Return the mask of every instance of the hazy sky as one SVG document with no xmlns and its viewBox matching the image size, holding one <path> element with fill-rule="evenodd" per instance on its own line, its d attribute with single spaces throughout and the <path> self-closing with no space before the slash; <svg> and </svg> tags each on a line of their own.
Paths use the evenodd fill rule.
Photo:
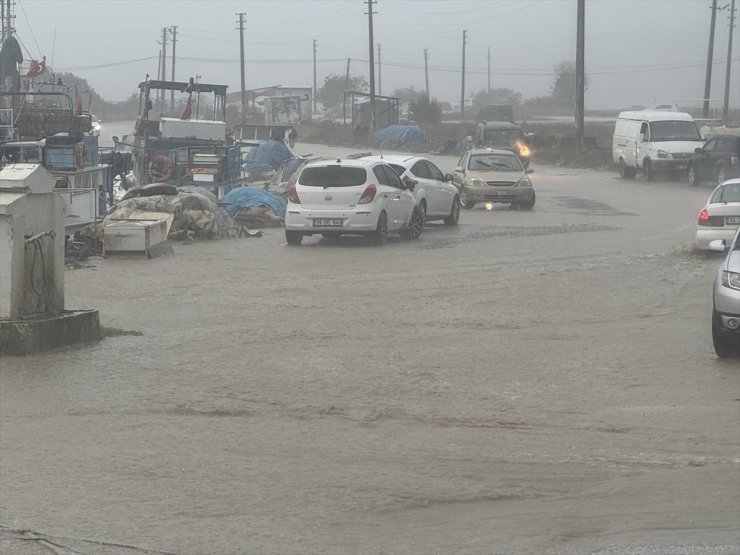
<svg viewBox="0 0 740 555">
<path fill-rule="evenodd" d="M 240 89 L 238 12 L 246 12 L 246 88 L 274 85 L 313 86 L 312 40 L 318 43 L 317 79 L 319 88 L 329 73 L 344 74 L 349 56 L 351 73 L 367 77 L 369 55 L 367 5 L 361 0 L 15 0 L 16 30 L 29 58 L 44 55 L 57 71 L 69 71 L 85 78 L 107 100 L 121 100 L 132 94 L 148 72 L 155 79 L 163 27 L 178 26 L 176 77 L 180 81 L 199 73 L 203 82 L 228 84 L 230 92 Z M 554 78 L 554 66 L 564 60 L 575 60 L 576 0 L 380 0 L 374 7 L 374 54 L 381 43 L 381 93 L 390 94 L 398 87 L 424 88 L 423 49 L 428 49 L 431 96 L 459 104 L 461 88 L 462 31 L 467 30 L 466 94 L 487 89 L 487 52 L 491 47 L 492 86 L 516 89 L 526 98 L 548 94 Z M 586 108 L 613 108 L 672 101 L 700 106 L 703 93 L 712 0 L 586 0 L 586 69 L 589 81 Z M 729 27 L 729 8 L 717 15 L 712 92 L 713 105 L 722 106 Z M 729 104 L 736 108 L 740 103 L 740 71 L 734 67 Z M 733 64 L 740 58 L 740 37 L 735 33 Z"/>
</svg>

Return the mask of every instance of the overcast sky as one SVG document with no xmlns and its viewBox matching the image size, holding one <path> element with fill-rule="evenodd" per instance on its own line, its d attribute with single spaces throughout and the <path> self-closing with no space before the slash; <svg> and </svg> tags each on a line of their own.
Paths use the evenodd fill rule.
<svg viewBox="0 0 740 555">
<path fill-rule="evenodd" d="M 347 57 L 351 58 L 351 73 L 368 77 L 368 6 L 361 0 L 15 0 L 15 28 L 28 57 L 39 58 L 44 55 L 56 71 L 69 71 L 85 78 L 107 100 L 121 100 L 132 94 L 148 72 L 155 79 L 163 27 L 178 26 L 176 80 L 184 80 L 198 73 L 203 82 L 228 84 L 230 92 L 240 90 L 238 12 L 245 12 L 246 88 L 255 88 L 276 84 L 311 87 L 313 83 L 312 40 L 318 41 L 317 79 L 319 88 L 329 73 L 345 74 Z M 491 51 L 492 86 L 517 90 L 526 98 L 549 94 L 554 78 L 554 66 L 564 60 L 575 61 L 576 27 L 576 0 L 380 0 L 374 7 L 374 54 L 381 43 L 381 93 L 390 94 L 399 87 L 425 88 L 423 50 L 428 50 L 431 97 L 459 104 L 461 89 L 462 33 L 467 29 L 466 96 L 487 88 L 488 47 Z M 631 105 L 673 101 L 700 106 L 703 93 L 712 0 L 586 0 L 586 70 L 589 80 L 586 108 L 623 108 Z M 729 25 L 729 9 L 717 14 L 712 91 L 713 105 L 722 107 Z M 734 67 L 729 106 L 740 105 L 740 71 Z M 740 41 L 736 32 L 732 63 L 740 59 Z"/>
</svg>

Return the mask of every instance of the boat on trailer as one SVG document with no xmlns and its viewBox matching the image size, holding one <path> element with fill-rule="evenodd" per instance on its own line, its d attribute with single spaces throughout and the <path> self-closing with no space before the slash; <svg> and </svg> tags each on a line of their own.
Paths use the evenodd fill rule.
<svg viewBox="0 0 740 555">
<path fill-rule="evenodd" d="M 152 80 L 147 79 L 139 84 L 140 96 L 140 108 L 133 133 L 115 142 L 114 149 L 118 152 L 131 152 L 133 179 L 132 187 L 141 187 L 157 183 L 179 186 L 198 186 L 208 189 L 220 199 L 233 188 L 246 183 L 241 164 L 241 147 L 234 142 L 226 127 L 226 85 L 199 83 L 192 79 L 188 82 Z"/>
</svg>

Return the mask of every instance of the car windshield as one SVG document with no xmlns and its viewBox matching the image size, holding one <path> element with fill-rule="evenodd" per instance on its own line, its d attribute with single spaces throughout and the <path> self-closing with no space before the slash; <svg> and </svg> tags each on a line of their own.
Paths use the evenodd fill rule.
<svg viewBox="0 0 740 555">
<path fill-rule="evenodd" d="M 483 154 L 471 155 L 468 165 L 468 169 L 474 171 L 523 171 L 522 165 L 517 157 L 512 154 L 502 154 L 487 153 Z"/>
<path fill-rule="evenodd" d="M 514 146 L 519 142 L 523 142 L 523 135 L 520 129 L 485 129 L 485 143 L 494 146 L 505 146 L 507 147 Z"/>
<path fill-rule="evenodd" d="M 365 168 L 359 167 L 345 167 L 337 165 L 327 166 L 306 167 L 301 174 L 299 180 L 299 184 L 307 186 L 328 187 L 348 187 L 361 185 L 365 183 L 367 175 Z"/>
<path fill-rule="evenodd" d="M 740 184 L 723 185 L 717 189 L 712 196 L 711 203 L 719 203 L 740 202 Z"/>
<path fill-rule="evenodd" d="M 696 125 L 693 121 L 658 121 L 651 123 L 651 137 L 652 141 L 702 141 L 702 139 Z"/>
</svg>

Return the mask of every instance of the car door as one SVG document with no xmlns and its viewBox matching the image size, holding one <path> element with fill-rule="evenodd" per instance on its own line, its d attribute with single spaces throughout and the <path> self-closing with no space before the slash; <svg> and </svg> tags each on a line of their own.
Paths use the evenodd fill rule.
<svg viewBox="0 0 740 555">
<path fill-rule="evenodd" d="M 465 152 L 461 157 L 453 173 L 453 182 L 457 187 L 459 191 L 465 181 L 465 169 L 467 166 L 470 154 L 469 152 Z"/>
<path fill-rule="evenodd" d="M 378 164 L 373 170 L 380 184 L 383 188 L 386 212 L 388 216 L 388 231 L 397 231 L 405 227 L 408 222 L 415 203 L 413 195 L 408 190 L 394 170 L 386 164 Z"/>
<path fill-rule="evenodd" d="M 644 121 L 640 123 L 636 146 L 636 167 L 643 168 L 643 161 L 650 156 L 650 127 L 648 122 Z"/>
<path fill-rule="evenodd" d="M 452 203 L 456 190 L 449 182 L 447 182 L 444 175 L 438 167 L 429 160 L 425 160 L 425 163 L 428 167 L 434 187 L 435 203 L 435 214 L 441 216 L 445 216 L 449 214 L 452 207 Z"/>
<path fill-rule="evenodd" d="M 718 139 L 714 138 L 707 141 L 701 151 L 695 157 L 696 176 L 701 180 L 712 180 L 716 179 L 715 170 L 716 155 L 715 151 L 718 145 Z"/>
<path fill-rule="evenodd" d="M 435 184 L 431 176 L 429 169 L 424 160 L 419 159 L 415 162 L 409 170 L 409 172 L 418 183 L 414 189 L 414 193 L 417 199 L 425 199 L 426 205 L 426 214 L 429 216 L 437 213 L 435 195 Z"/>
</svg>

